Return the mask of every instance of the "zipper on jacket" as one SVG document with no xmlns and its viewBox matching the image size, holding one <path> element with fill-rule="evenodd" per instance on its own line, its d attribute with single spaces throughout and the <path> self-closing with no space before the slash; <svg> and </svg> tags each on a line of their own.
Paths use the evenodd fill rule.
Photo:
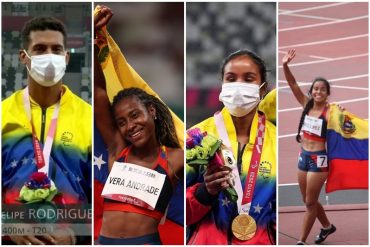
<svg viewBox="0 0 370 247">
<path fill-rule="evenodd" d="M 41 130 L 40 141 L 43 145 L 44 143 L 45 128 L 46 122 L 46 108 L 42 108 L 41 123 Z"/>
<path fill-rule="evenodd" d="M 40 141 L 43 145 L 44 144 L 44 140 L 46 123 L 46 114 L 47 108 L 42 108 L 41 130 Z M 49 163 L 52 164 L 51 167 L 51 175 L 52 181 L 55 181 L 56 173 L 56 163 L 52 161 L 51 156 L 50 159 Z M 50 172 L 50 167 L 49 170 Z"/>
<path fill-rule="evenodd" d="M 237 165 L 239 173 L 239 175 L 241 175 L 242 169 L 242 158 L 245 148 L 247 145 L 248 144 L 244 144 L 240 150 L 240 144 L 238 141 L 238 152 L 237 157 L 238 155 L 237 160 Z"/>
</svg>

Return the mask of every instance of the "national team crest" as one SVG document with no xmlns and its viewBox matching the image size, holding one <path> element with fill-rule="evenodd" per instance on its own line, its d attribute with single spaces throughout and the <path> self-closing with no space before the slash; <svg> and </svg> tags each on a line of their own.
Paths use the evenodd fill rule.
<svg viewBox="0 0 370 247">
<path fill-rule="evenodd" d="M 260 175 L 261 176 L 265 179 L 271 178 L 269 177 L 271 176 L 272 164 L 268 161 L 262 161 L 259 166 L 259 171 L 258 171 Z"/>
<path fill-rule="evenodd" d="M 346 134 L 352 134 L 356 131 L 356 127 L 353 123 L 351 117 L 345 114 L 341 114 L 339 117 L 339 119 L 341 126 L 342 131 Z"/>
</svg>

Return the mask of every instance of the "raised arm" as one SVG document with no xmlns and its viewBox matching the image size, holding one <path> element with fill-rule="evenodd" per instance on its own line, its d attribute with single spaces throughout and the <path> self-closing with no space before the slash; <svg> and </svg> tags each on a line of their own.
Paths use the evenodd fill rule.
<svg viewBox="0 0 370 247">
<path fill-rule="evenodd" d="M 298 102 L 304 107 L 308 100 L 308 97 L 304 94 L 299 86 L 296 81 L 296 80 L 290 70 L 288 65 L 294 58 L 296 54 L 294 48 L 293 50 L 289 50 L 287 54 L 283 57 L 282 62 L 283 64 L 284 74 L 289 86 Z"/>
<path fill-rule="evenodd" d="M 99 52 L 99 48 L 95 43 L 94 48 L 94 113 L 95 123 L 108 149 L 109 156 L 109 160 L 113 161 L 120 151 L 121 151 L 125 144 L 123 139 L 120 134 L 115 122 L 114 117 L 111 111 L 111 106 L 106 89 L 106 82 L 101 65 L 100 65 L 98 57 Z M 112 16 L 112 12 L 108 7 L 103 6 L 100 12 L 94 18 L 94 29 L 96 34 L 102 26 L 105 26 Z"/>
</svg>

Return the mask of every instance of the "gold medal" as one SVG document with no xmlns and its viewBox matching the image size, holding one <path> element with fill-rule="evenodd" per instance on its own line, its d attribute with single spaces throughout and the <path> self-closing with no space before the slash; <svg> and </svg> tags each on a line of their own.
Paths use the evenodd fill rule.
<svg viewBox="0 0 370 247">
<path fill-rule="evenodd" d="M 257 228 L 255 220 L 249 215 L 247 214 L 241 214 L 234 218 L 234 219 L 232 223 L 232 231 L 234 236 L 238 239 L 242 241 L 245 241 L 250 239 L 253 238 L 256 232 Z"/>
</svg>

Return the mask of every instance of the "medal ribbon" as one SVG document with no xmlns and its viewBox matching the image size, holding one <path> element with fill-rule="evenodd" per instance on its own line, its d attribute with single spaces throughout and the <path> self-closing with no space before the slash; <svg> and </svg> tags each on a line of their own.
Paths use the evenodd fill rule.
<svg viewBox="0 0 370 247">
<path fill-rule="evenodd" d="M 36 164 L 39 172 L 43 172 L 48 174 L 49 170 L 49 163 L 51 150 L 56 130 L 58 117 L 60 108 L 60 100 L 56 103 L 52 118 L 50 124 L 43 151 L 40 142 L 37 137 L 32 120 L 30 100 L 29 92 L 29 88 L 27 86 L 23 91 L 23 101 L 27 117 L 29 119 L 32 131 L 32 139 L 35 156 Z"/>
<path fill-rule="evenodd" d="M 266 118 L 264 114 L 258 113 L 258 129 L 256 137 L 250 164 L 246 180 L 244 192 L 243 193 L 239 172 L 236 165 L 233 167 L 232 172 L 236 179 L 235 184 L 235 189 L 238 195 L 237 205 L 239 213 L 244 213 L 249 214 L 250 209 L 255 186 L 257 178 L 259 165 L 263 146 L 265 126 L 265 122 Z M 222 113 L 218 112 L 214 114 L 216 126 L 220 137 L 223 143 L 231 150 L 231 144 L 227 134 L 226 128 L 223 120 Z"/>
<path fill-rule="evenodd" d="M 215 112 L 214 117 L 218 133 L 222 141 L 222 142 L 226 147 L 228 149 L 232 152 L 232 147 L 230 142 L 228 136 L 223 118 L 221 112 Z M 241 181 L 239 176 L 239 172 L 237 166 L 234 165 L 232 168 L 232 172 L 234 179 L 235 177 L 234 182 L 235 182 L 234 187 L 238 195 L 237 204 L 238 208 L 238 212 L 240 212 L 240 207 L 242 199 L 242 195 L 243 193 Z"/>
<path fill-rule="evenodd" d="M 246 179 L 245 185 L 241 207 L 241 213 L 245 213 L 249 214 L 250 209 L 255 186 L 257 179 L 258 172 L 261 156 L 263 146 L 265 126 L 265 121 L 266 119 L 264 114 L 258 114 L 258 128 L 252 155 L 248 172 Z"/>
</svg>

